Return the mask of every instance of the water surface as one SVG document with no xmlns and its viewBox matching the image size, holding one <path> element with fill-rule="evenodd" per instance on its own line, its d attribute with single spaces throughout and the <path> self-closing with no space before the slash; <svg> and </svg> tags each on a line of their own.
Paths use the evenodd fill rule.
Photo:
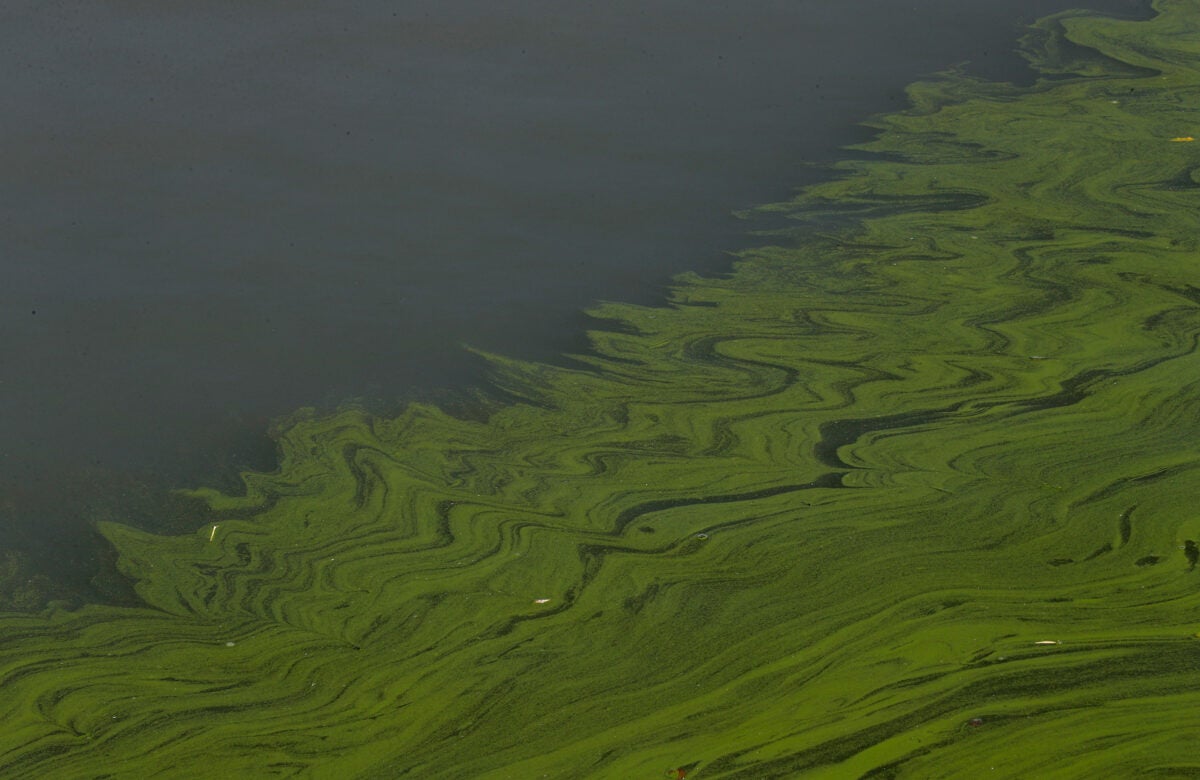
<svg viewBox="0 0 1200 780">
<path fill-rule="evenodd" d="M 193 775 L 200 764 L 243 776 L 699 778 L 1195 775 L 1197 565 L 1200 561 L 1198 418 L 1197 138 L 1200 61 L 1199 0 L 1157 0 L 1155 18 L 1130 22 L 1077 13 L 1043 19 L 1025 42 L 1040 79 L 1024 86 L 954 74 L 912 86 L 910 108 L 874 118 L 875 135 L 838 166 L 838 177 L 759 210 L 786 228 L 759 237 L 728 274 L 681 276 L 662 305 L 604 304 L 587 353 L 564 365 L 491 357 L 496 395 L 474 419 L 417 403 L 396 414 L 299 412 L 277 426 L 279 469 L 245 475 L 241 494 L 194 491 L 211 515 L 185 533 L 160 535 L 112 521 L 99 524 L 141 602 L 0 616 L 0 771 L 20 776 Z"/>
</svg>

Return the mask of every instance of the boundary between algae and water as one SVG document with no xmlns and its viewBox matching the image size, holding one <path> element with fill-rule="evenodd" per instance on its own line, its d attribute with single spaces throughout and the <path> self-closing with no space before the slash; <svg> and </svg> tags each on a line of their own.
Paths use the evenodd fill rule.
<svg viewBox="0 0 1200 780">
<path fill-rule="evenodd" d="M 350 409 L 329 417 L 301 412 L 279 431 L 280 469 L 244 475 L 244 496 L 197 489 L 215 519 L 187 536 L 157 536 L 115 522 L 101 525 L 144 605 L 0 615 L 0 773 L 13 777 L 244 776 L 380 777 L 662 777 L 668 769 L 706 778 L 993 775 L 1118 777 L 1200 771 L 1193 747 L 1200 709 L 1196 687 L 1200 460 L 1200 146 L 1200 1 L 1160 0 L 1146 22 L 1067 13 L 1040 22 L 1025 43 L 1040 80 L 1027 88 L 953 75 L 911 87 L 912 108 L 874 120 L 879 135 L 841 168 L 843 176 L 764 209 L 795 223 L 746 253 L 728 278 L 681 277 L 667 307 L 601 306 L 596 316 L 622 325 L 592 334 L 595 350 L 571 369 L 492 358 L 498 388 L 516 398 L 474 421 L 419 404 L 390 419 Z M 824 211 L 855 213 L 851 227 L 815 234 L 805 219 Z"/>
</svg>

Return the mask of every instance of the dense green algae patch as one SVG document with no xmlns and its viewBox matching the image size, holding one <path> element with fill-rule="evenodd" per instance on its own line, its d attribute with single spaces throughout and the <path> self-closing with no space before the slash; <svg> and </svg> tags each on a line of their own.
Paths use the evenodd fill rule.
<svg viewBox="0 0 1200 780">
<path fill-rule="evenodd" d="M 103 526 L 146 606 L 0 617 L 0 773 L 7 777 L 171 777 L 656 778 L 679 766 L 696 778 L 903 776 L 1116 777 L 1199 772 L 1200 561 L 1200 144 L 1181 139 L 1200 135 L 1200 1 L 1159 1 L 1156 19 L 1136 23 L 1067 15 L 1039 24 L 1029 54 L 1047 78 L 1028 89 L 955 77 L 913 88 L 914 109 L 877 120 L 880 135 L 839 179 L 772 208 L 799 226 L 745 257 L 728 279 L 683 278 L 668 307 L 606 306 L 597 314 L 622 326 L 594 335 L 596 351 L 573 370 L 496 360 L 498 384 L 521 399 L 475 422 L 416 405 L 394 420 L 349 411 L 332 417 L 298 416 L 282 429 L 280 471 L 247 476 L 244 498 L 207 493 L 218 519 L 186 537 L 158 537 L 113 524 Z M 853 216 L 845 230 L 815 236 L 807 221 L 826 212 Z"/>
</svg>

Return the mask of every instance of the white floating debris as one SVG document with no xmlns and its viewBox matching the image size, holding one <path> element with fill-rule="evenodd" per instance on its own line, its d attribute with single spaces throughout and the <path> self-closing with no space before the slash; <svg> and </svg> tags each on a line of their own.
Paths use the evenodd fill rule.
<svg viewBox="0 0 1200 780">
<path fill-rule="evenodd" d="M 1034 645 L 1058 645 L 1062 643 L 1057 640 L 1043 640 L 1034 642 Z"/>
<path fill-rule="evenodd" d="M 534 604 L 545 604 L 550 602 L 552 600 L 549 598 L 538 598 L 533 601 Z"/>
</svg>

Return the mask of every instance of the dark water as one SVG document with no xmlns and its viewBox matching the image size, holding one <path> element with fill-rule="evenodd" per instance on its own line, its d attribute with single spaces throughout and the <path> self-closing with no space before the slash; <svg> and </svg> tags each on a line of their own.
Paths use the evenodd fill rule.
<svg viewBox="0 0 1200 780">
<path fill-rule="evenodd" d="M 904 84 L 959 62 L 987 78 L 1023 80 L 1027 73 L 1012 49 L 1023 22 L 1071 6 L 1144 16 L 1147 4 L 1131 0 L 967 2 L 749 1 L 741 3 L 256 3 L 7 3 L 0 17 L 5 175 L 0 184 L 4 245 L 0 295 L 0 487 L 4 545 L 74 587 L 82 587 L 96 567 L 88 521 L 102 515 L 161 525 L 157 492 L 163 485 L 214 482 L 242 467 L 270 467 L 267 421 L 298 407 L 365 397 L 385 404 L 479 384 L 483 365 L 462 344 L 540 361 L 585 348 L 583 307 L 598 299 L 654 302 L 673 273 L 723 271 L 747 227 L 729 214 L 817 179 L 840 146 L 868 137 L 856 121 L 904 106 Z"/>
</svg>

